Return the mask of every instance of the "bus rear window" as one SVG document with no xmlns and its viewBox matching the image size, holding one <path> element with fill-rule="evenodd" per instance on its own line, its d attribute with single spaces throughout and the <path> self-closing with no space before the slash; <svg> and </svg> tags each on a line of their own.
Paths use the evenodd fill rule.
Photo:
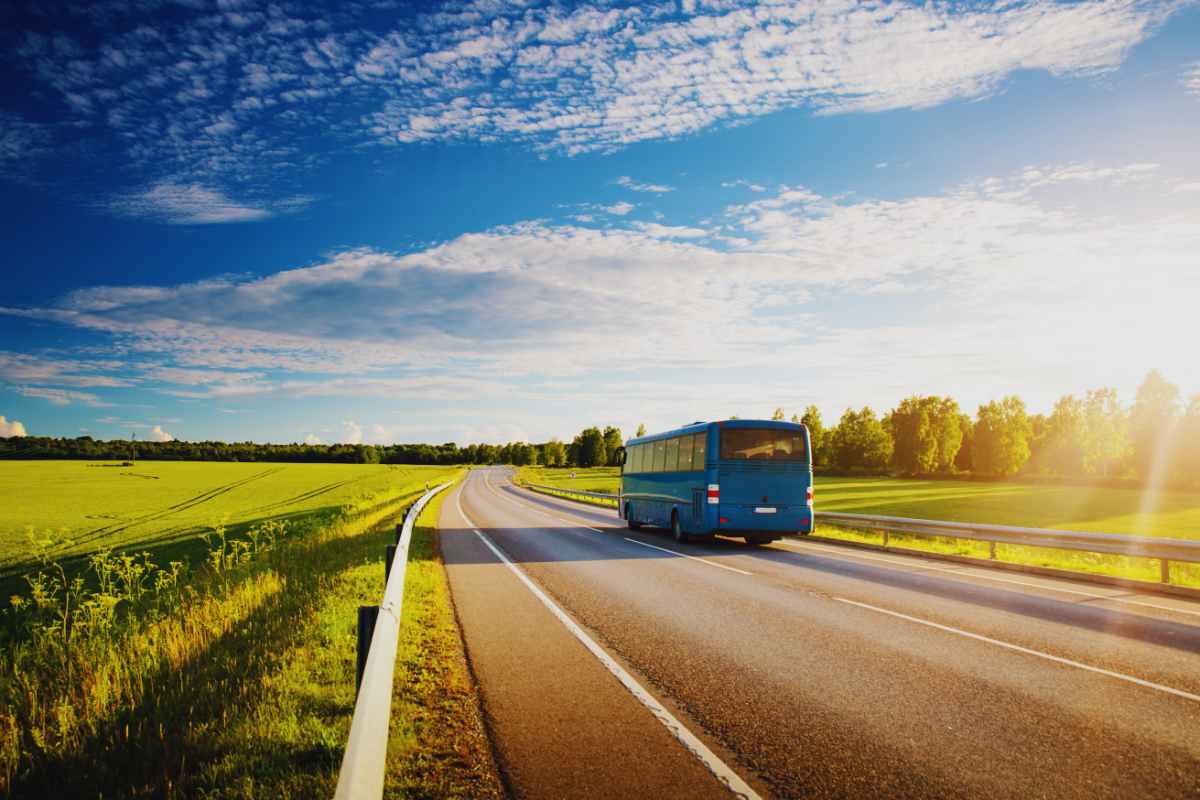
<svg viewBox="0 0 1200 800">
<path fill-rule="evenodd" d="M 762 428 L 723 428 L 720 432 L 719 452 L 721 460 L 761 460 L 799 462 L 804 462 L 808 460 L 803 432 L 795 430 Z"/>
</svg>

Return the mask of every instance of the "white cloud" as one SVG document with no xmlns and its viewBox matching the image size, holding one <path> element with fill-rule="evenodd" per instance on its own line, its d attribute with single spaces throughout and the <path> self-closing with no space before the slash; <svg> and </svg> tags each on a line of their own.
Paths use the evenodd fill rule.
<svg viewBox="0 0 1200 800">
<path fill-rule="evenodd" d="M 1187 92 L 1200 97 L 1200 62 L 1196 62 L 1188 67 L 1181 76 L 1181 82 Z"/>
<path fill-rule="evenodd" d="M 112 404 L 102 402 L 96 394 L 56 388 L 23 386 L 15 388 L 18 393 L 27 397 L 42 399 L 58 406 L 66 406 L 74 402 L 78 402 L 94 407 L 108 407 Z"/>
<path fill-rule="evenodd" d="M 307 445 L 319 445 L 323 444 L 322 439 L 314 434 L 310 433 L 305 436 L 303 441 Z"/>
<path fill-rule="evenodd" d="M 342 422 L 343 432 L 339 443 L 352 444 L 361 444 L 363 441 L 363 428 L 355 421 L 348 420 Z"/>
<path fill-rule="evenodd" d="M 801 0 L 761 3 L 726 1 L 697 4 L 653 3 L 635 6 L 482 3 L 412 15 L 391 32 L 372 30 L 378 18 L 368 5 L 341 7 L 336 15 L 300 4 L 227 12 L 198 6 L 176 10 L 174 24 L 131 25 L 123 30 L 75 16 L 71 29 L 22 31 L 11 62 L 42 89 L 61 98 L 64 115 L 77 130 L 118 143 L 130 163 L 176 177 L 171 184 L 218 194 L 197 213 L 151 207 L 164 217 L 204 221 L 242 221 L 272 213 L 270 204 L 227 201 L 219 188 L 313 164 L 315 148 L 300 144 L 322 139 L 335 147 L 367 141 L 388 144 L 446 140 L 511 141 L 567 153 L 615 149 L 636 141 L 674 138 L 793 107 L 829 113 L 915 108 L 994 94 L 1016 71 L 1039 70 L 1058 76 L 1089 76 L 1111 71 L 1180 4 L 1116 0 L 1108 2 L 1011 2 L 983 5 L 900 2 L 872 5 Z M 0 120 L 0 154 L 29 152 L 36 129 Z M 671 188 L 629 180 L 646 192 Z M 1186 87 L 1196 83 L 1194 68 L 1183 76 Z"/>
<path fill-rule="evenodd" d="M 0 165 L 10 177 L 25 171 L 31 160 L 49 153 L 48 144 L 49 138 L 46 127 L 29 121 L 18 115 L 0 109 Z"/>
<path fill-rule="evenodd" d="M 9 421 L 2 415 L 0 415 L 0 438 L 19 437 L 25 437 L 27 434 L 25 427 L 21 422 L 15 420 Z"/>
<path fill-rule="evenodd" d="M 635 181 L 629 176 L 622 176 L 615 182 L 619 185 L 633 191 L 649 193 L 668 193 L 674 191 L 673 187 L 660 184 L 654 184 L 642 183 Z"/>
<path fill-rule="evenodd" d="M 832 198 L 794 186 L 730 208 L 717 222 L 691 226 L 633 222 L 599 228 L 531 222 L 466 235 L 402 256 L 364 248 L 335 254 L 318 263 L 257 278 L 228 278 L 174 286 L 95 289 L 71 293 L 54 306 L 17 312 L 112 336 L 117 346 L 174 365 L 144 370 L 146 384 L 166 378 L 204 390 L 247 387 L 298 396 L 539 399 L 553 392 L 536 378 L 581 379 L 636 362 L 691 371 L 770 368 L 781 363 L 802 364 L 827 376 L 921 389 L 973 379 L 991 384 L 1020 383 L 1033 372 L 1049 383 L 1077 373 L 1072 389 L 1118 381 L 1109 372 L 1143 369 L 1146 352 L 1155 352 L 1162 365 L 1190 364 L 1186 335 L 1178 329 L 1200 287 L 1194 263 L 1200 244 L 1200 195 L 1168 192 L 1173 180 L 1146 166 L 1065 165 L 978 181 L 941 193 L 897 199 Z M 346 421 L 342 441 L 383 440 L 369 424 Z"/>
<path fill-rule="evenodd" d="M 737 188 L 742 187 L 756 193 L 763 193 L 767 191 L 766 187 L 759 184 L 749 182 L 743 179 L 723 182 L 720 185 L 724 188 Z"/>
<path fill-rule="evenodd" d="M 15 383 L 32 383 L 83 388 L 114 387 L 125 387 L 134 385 L 135 381 L 130 377 L 104 374 L 123 369 L 125 365 L 120 362 L 109 360 L 88 361 L 80 359 L 65 359 L 47 356 L 36 356 L 0 350 L 0 380 Z"/>
<path fill-rule="evenodd" d="M 160 425 L 154 425 L 152 427 L 147 435 L 148 440 L 156 442 L 169 442 L 174 440 L 174 437 L 169 433 L 163 430 Z"/>
<path fill-rule="evenodd" d="M 1172 188 L 1172 192 L 1181 193 L 1191 193 L 1200 192 L 1200 182 L 1185 182 L 1177 184 Z"/>
<path fill-rule="evenodd" d="M 393 96 L 373 118 L 373 134 L 390 143 L 463 138 L 512 138 L 571 153 L 612 148 L 647 139 L 674 138 L 721 123 L 758 116 L 785 108 L 808 107 L 823 113 L 919 108 L 995 93 L 1008 75 L 1019 70 L 1043 70 L 1057 76 L 1098 74 L 1114 69 L 1172 8 L 1125 0 L 1107 3 L 1009 3 L 988 7 L 898 3 L 875 6 L 797 0 L 772 4 L 719 3 L 698 12 L 631 8 L 601 12 L 584 6 L 573 11 L 522 10 L 467 26 L 441 27 L 430 37 L 397 34 L 360 60 L 358 74 Z"/>
<path fill-rule="evenodd" d="M 634 209 L 634 205 L 624 201 L 621 201 L 611 205 L 603 207 L 603 210 L 610 214 L 621 216 L 626 215 Z"/>
<path fill-rule="evenodd" d="M 173 224 L 195 225 L 246 222 L 262 220 L 273 216 L 273 212 L 266 208 L 247 205 L 233 201 L 219 191 L 196 184 L 181 184 L 170 182 L 162 182 L 142 191 L 114 198 L 106 204 L 110 211 L 126 216 L 147 217 Z"/>
<path fill-rule="evenodd" d="M 683 239 L 704 238 L 710 236 L 710 232 L 700 228 L 681 226 L 668 226 L 656 223 L 649 223 L 642 222 L 635 223 L 635 227 L 648 235 L 656 238 L 675 239 Z"/>
</svg>

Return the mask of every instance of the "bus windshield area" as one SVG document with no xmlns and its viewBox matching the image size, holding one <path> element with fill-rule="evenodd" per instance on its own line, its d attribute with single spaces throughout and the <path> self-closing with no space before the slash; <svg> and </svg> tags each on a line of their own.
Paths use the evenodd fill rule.
<svg viewBox="0 0 1200 800">
<path fill-rule="evenodd" d="M 763 460 L 797 462 L 808 461 L 803 431 L 763 428 L 725 428 L 720 431 L 719 456 L 721 460 Z"/>
</svg>

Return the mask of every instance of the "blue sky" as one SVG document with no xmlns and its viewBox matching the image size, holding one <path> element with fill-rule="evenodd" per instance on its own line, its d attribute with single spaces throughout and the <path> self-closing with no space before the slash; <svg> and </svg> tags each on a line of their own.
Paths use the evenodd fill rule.
<svg viewBox="0 0 1200 800">
<path fill-rule="evenodd" d="M 0 222 L 5 264 L 0 302 L 0 433 L 274 441 L 498 441 L 568 437 L 590 423 L 657 429 L 693 420 L 818 406 L 831 421 L 849 405 L 887 409 L 909 393 L 951 394 L 966 408 L 1014 392 L 1039 412 L 1064 393 L 1114 385 L 1127 403 L 1146 371 L 1158 367 L 1187 393 L 1200 392 L 1194 315 L 1200 284 L 1200 7 L 1195 3 L 598 3 L 275 3 L 148 0 L 91 4 L 41 3 L 6 10 L 0 48 Z"/>
</svg>

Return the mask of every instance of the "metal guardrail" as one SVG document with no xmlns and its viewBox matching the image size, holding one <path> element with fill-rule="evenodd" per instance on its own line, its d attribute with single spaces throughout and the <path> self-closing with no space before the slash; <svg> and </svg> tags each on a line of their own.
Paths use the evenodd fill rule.
<svg viewBox="0 0 1200 800">
<path fill-rule="evenodd" d="M 990 542 L 990 557 L 995 559 L 995 544 L 1018 545 L 1156 559 L 1160 561 L 1162 583 L 1170 583 L 1169 562 L 1200 563 L 1200 541 L 1080 531 L 1061 530 L 902 518 L 876 515 L 831 512 L 818 512 L 817 522 L 845 527 L 883 531 L 885 547 L 888 531 Z"/>
<path fill-rule="evenodd" d="M 541 485 L 522 483 L 523 486 L 546 493 L 562 495 L 609 501 L 616 505 L 619 500 L 619 495 L 610 494 L 577 490 L 556 486 Z"/>
<path fill-rule="evenodd" d="M 394 669 L 399 635 L 408 552 L 416 519 L 430 499 L 453 483 L 446 482 L 426 492 L 411 508 L 404 520 L 392 567 L 389 571 L 356 701 L 348 740 L 341 764 L 334 800 L 360 800 L 383 797 Z"/>
<path fill-rule="evenodd" d="M 893 532 L 990 542 L 990 557 L 995 559 L 995 544 L 1019 545 L 1156 559 L 1160 561 L 1162 583 L 1170 583 L 1169 562 L 1200 563 L 1200 541 L 1092 532 L 1048 529 L 904 518 L 876 515 L 833 512 L 817 512 L 816 521 L 823 524 L 880 531 L 884 534 L 884 546 L 888 545 L 888 533 Z M 531 489 L 556 493 L 580 495 L 619 502 L 619 495 L 565 490 L 561 488 L 526 484 Z"/>
</svg>

